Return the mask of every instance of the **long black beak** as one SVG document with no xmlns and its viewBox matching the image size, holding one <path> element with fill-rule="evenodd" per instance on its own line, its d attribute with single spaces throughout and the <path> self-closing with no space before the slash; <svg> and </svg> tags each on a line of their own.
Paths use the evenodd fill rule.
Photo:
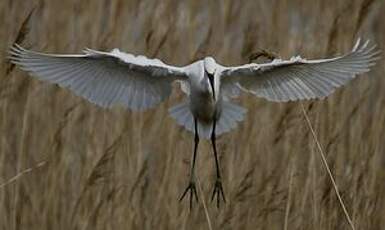
<svg viewBox="0 0 385 230">
<path fill-rule="evenodd" d="M 214 75 L 209 73 L 206 71 L 206 73 L 208 77 L 210 84 L 213 94 L 213 98 L 215 102 L 216 99 L 215 94 L 214 79 Z"/>
</svg>

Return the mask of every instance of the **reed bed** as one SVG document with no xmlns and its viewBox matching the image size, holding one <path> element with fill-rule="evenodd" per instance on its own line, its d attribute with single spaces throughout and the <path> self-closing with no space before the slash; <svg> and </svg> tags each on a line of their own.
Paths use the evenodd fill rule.
<svg viewBox="0 0 385 230">
<path fill-rule="evenodd" d="M 55 53 L 78 53 L 85 47 L 107 50 L 117 47 L 128 52 L 159 58 L 170 64 L 183 65 L 207 55 L 213 55 L 221 64 L 230 65 L 245 63 L 252 52 L 261 49 L 267 49 L 285 58 L 298 54 L 308 58 L 319 58 L 348 52 L 358 37 L 373 40 L 383 51 L 385 44 L 385 2 L 380 0 L 312 0 L 235 1 L 169 0 L 114 1 L 2 0 L 0 4 L 0 162 L 0 229 L 8 230 L 25 229 L 64 229 L 241 229 L 350 229 L 328 176 L 322 165 L 314 139 L 303 116 L 300 103 L 273 103 L 244 94 L 237 101 L 248 109 L 247 119 L 235 130 L 220 137 L 218 145 L 228 203 L 218 209 L 210 201 L 214 175 L 214 162 L 209 143 L 203 142 L 199 152 L 197 165 L 201 202 L 190 211 L 187 202 L 179 203 L 178 199 L 186 185 L 193 137 L 176 124 L 167 114 L 167 108 L 181 101 L 183 96 L 177 85 L 170 99 L 150 111 L 137 113 L 118 107 L 108 110 L 103 110 L 59 87 L 40 82 L 9 64 L 6 59 L 8 47 L 15 42 L 36 50 Z M 307 101 L 303 104 L 316 133 L 356 229 L 382 229 L 385 224 L 385 148 L 385 100 L 384 59 L 381 59 L 371 72 L 360 77 L 324 100 Z"/>
</svg>

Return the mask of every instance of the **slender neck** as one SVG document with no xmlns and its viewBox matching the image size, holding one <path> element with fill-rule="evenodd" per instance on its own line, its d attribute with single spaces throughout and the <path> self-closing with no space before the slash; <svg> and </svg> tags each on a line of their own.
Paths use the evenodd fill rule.
<svg viewBox="0 0 385 230">
<path fill-rule="evenodd" d="M 214 79 L 214 75 L 209 73 L 210 72 L 205 71 L 207 76 L 208 77 L 210 86 L 212 90 L 214 102 L 216 100 L 216 96 L 214 95 L 216 95 L 215 88 L 215 84 L 214 86 L 215 82 Z"/>
</svg>

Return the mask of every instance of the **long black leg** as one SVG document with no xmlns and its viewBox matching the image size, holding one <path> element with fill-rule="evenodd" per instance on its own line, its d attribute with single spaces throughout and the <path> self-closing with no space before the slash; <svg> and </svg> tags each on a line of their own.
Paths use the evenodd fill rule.
<svg viewBox="0 0 385 230">
<path fill-rule="evenodd" d="M 215 197 L 216 195 L 217 199 L 217 207 L 219 208 L 220 201 L 220 197 L 222 197 L 223 201 L 226 202 L 226 201 L 222 185 L 220 170 L 219 163 L 216 146 L 216 137 L 215 133 L 216 127 L 216 119 L 214 119 L 213 122 L 213 127 L 211 135 L 211 140 L 214 154 L 215 158 L 216 172 L 216 179 L 213 192 L 212 195 L 212 201 Z"/>
<path fill-rule="evenodd" d="M 194 143 L 194 150 L 192 158 L 191 166 L 190 171 L 190 179 L 188 187 L 185 189 L 182 195 L 179 200 L 180 201 L 182 201 L 186 194 L 190 191 L 190 211 L 192 208 L 193 201 L 194 195 L 196 200 L 198 203 L 198 197 L 195 184 L 195 163 L 197 154 L 197 150 L 199 142 L 198 125 L 197 119 L 195 117 L 194 119 L 194 130 L 195 134 Z"/>
</svg>

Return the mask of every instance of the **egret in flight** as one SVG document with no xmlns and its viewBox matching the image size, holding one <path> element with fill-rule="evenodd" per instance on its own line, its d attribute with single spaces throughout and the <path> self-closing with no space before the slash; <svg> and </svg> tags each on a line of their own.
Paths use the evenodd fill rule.
<svg viewBox="0 0 385 230">
<path fill-rule="evenodd" d="M 218 207 L 220 200 L 226 201 L 222 185 L 222 181 L 216 147 L 216 137 L 236 127 L 237 123 L 243 120 L 247 109 L 232 103 L 230 99 L 239 95 L 241 90 L 274 102 L 282 102 L 309 99 L 323 98 L 329 95 L 338 87 L 344 85 L 359 74 L 366 73 L 379 57 L 379 52 L 375 46 L 369 46 L 369 42 L 361 43 L 359 39 L 352 50 L 344 55 L 329 59 L 307 60 L 297 56 L 293 57 L 289 60 L 273 59 L 270 63 L 258 64 L 253 63 L 239 66 L 229 67 L 221 65 L 210 56 L 183 67 L 177 67 L 168 65 L 157 59 L 150 59 L 144 56 L 136 56 L 114 49 L 110 52 L 105 52 L 89 49 L 85 49 L 83 54 L 69 55 L 58 55 L 41 53 L 25 49 L 16 44 L 9 49 L 11 62 L 41 80 L 50 82 L 69 89 L 74 93 L 104 108 L 109 108 L 115 105 L 121 105 L 133 110 L 143 110 L 153 107 L 168 98 L 172 90 L 172 83 L 176 81 L 180 83 L 182 91 L 188 96 L 186 101 L 171 108 L 169 112 L 179 125 L 194 133 L 194 149 L 192 155 L 190 176 L 187 187 L 182 194 L 180 201 L 189 193 L 191 207 L 194 197 L 198 200 L 197 196 L 194 167 L 200 138 L 210 139 L 215 159 L 216 177 L 212 194 L 212 200 L 216 197 Z"/>
</svg>

